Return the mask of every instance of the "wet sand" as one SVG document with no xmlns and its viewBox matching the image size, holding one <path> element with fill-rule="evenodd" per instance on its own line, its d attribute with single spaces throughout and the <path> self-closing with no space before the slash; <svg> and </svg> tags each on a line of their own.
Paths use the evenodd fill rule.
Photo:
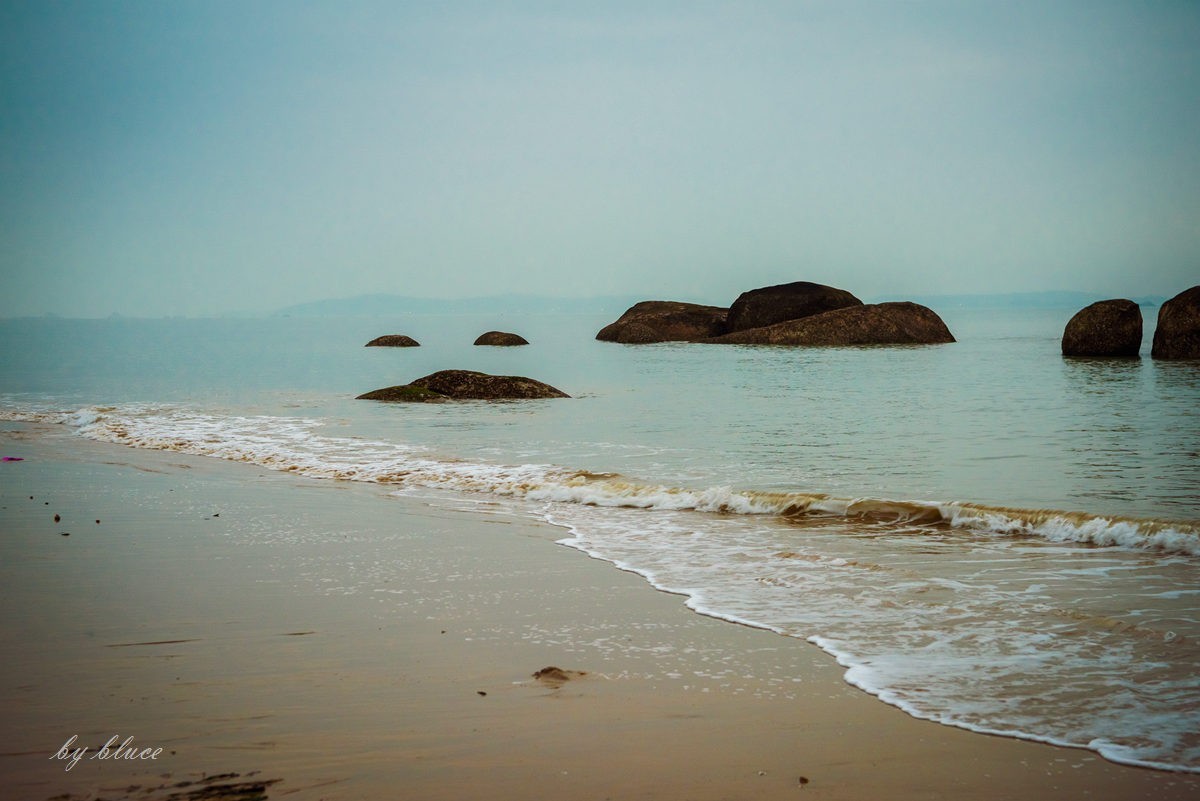
<svg viewBox="0 0 1200 801">
<path fill-rule="evenodd" d="M 485 503 L 469 511 L 447 511 L 415 498 L 393 499 L 382 487 L 305 479 L 249 466 L 80 441 L 53 427 L 0 421 L 1 454 L 26 459 L 0 465 L 0 645 L 0 708 L 4 708 L 0 770 L 5 796 L 32 799 L 213 797 L 216 787 L 256 788 L 272 799 L 465 799 L 934 799 L 1180 799 L 1200 797 L 1200 776 L 1122 767 L 1084 751 L 979 735 L 913 719 L 844 684 L 837 664 L 807 643 L 697 615 L 639 578 L 555 544 L 563 531 L 505 516 Z M 93 758 L 113 736 L 137 749 L 163 750 L 143 760 Z M 78 762 L 53 758 L 71 737 L 88 750 Z M 565 677 L 533 678 L 548 665 L 568 671 Z"/>
</svg>

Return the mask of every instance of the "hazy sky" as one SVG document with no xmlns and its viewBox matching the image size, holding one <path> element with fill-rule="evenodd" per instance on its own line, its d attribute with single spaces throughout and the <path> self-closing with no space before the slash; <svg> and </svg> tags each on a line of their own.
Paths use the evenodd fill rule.
<svg viewBox="0 0 1200 801">
<path fill-rule="evenodd" d="M 0 315 L 211 314 L 377 292 L 436 297 L 524 293 L 572 296 L 616 294 L 729 303 L 744 289 L 795 280 L 831 283 L 861 296 L 1078 289 L 1110 295 L 1173 294 L 1200 282 L 1200 3 L 1192 1 L 916 2 L 445 2 L 64 2 L 0 0 Z"/>
</svg>

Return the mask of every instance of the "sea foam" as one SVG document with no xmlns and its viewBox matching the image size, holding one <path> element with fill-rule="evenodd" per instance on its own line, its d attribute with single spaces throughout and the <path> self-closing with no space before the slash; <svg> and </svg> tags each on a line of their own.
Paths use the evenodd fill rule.
<svg viewBox="0 0 1200 801">
<path fill-rule="evenodd" d="M 88 407 L 69 414 L 31 414 L 27 418 L 69 424 L 83 437 L 135 447 L 175 451 L 243 462 L 314 477 L 409 485 L 596 506 L 741 515 L 770 515 L 792 518 L 828 516 L 900 526 L 952 527 L 995 536 L 1037 537 L 1053 542 L 1069 542 L 1200 556 L 1200 525 L 1194 522 L 1098 516 L 1082 512 L 994 507 L 970 503 L 835 497 L 819 492 L 770 492 L 724 486 L 690 488 L 651 483 L 623 476 L 540 464 L 504 465 L 439 456 L 428 449 L 399 443 L 322 436 L 320 422 L 306 418 L 218 416 L 167 406 Z"/>
</svg>

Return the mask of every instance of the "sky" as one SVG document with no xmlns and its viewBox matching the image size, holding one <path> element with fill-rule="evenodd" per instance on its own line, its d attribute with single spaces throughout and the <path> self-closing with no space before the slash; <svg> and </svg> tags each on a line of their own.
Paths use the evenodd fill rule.
<svg viewBox="0 0 1200 801">
<path fill-rule="evenodd" d="M 375 293 L 447 298 L 500 294 L 619 295 L 728 304 L 746 289 L 798 280 L 831 284 L 862 297 L 1082 289 L 1112 297 L 1172 295 L 1200 282 L 1200 1 L 1035 2 L 795 0 L 791 2 L 305 2 L 0 0 L 0 316 L 203 316 Z"/>
</svg>

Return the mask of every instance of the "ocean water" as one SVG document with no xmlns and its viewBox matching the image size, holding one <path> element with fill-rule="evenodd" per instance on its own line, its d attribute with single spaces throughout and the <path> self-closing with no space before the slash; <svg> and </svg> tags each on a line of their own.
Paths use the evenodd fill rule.
<svg viewBox="0 0 1200 801">
<path fill-rule="evenodd" d="M 1155 362 L 1148 357 L 1155 310 L 1146 310 L 1146 339 L 1141 360 L 1065 360 L 1058 339 L 1073 310 L 939 310 L 959 342 L 929 347 L 791 348 L 665 344 L 632 347 L 594 341 L 594 333 L 623 310 L 600 316 L 413 316 L 401 319 L 126 320 L 0 320 L 0 419 L 53 421 L 73 435 L 130 447 L 175 450 L 332 480 L 364 481 L 453 508 L 494 508 L 559 525 L 563 544 L 642 575 L 659 589 L 681 594 L 696 611 L 812 642 L 846 666 L 846 680 L 915 716 L 974 730 L 1091 749 L 1116 762 L 1200 773 L 1200 363 Z M 569 392 L 571 400 L 405 405 L 353 400 L 359 393 L 451 368 L 531 376 Z M 473 347 L 474 337 L 489 329 L 517 331 L 532 343 L 520 348 Z M 422 348 L 363 348 L 365 341 L 384 333 L 409 333 Z"/>
</svg>

